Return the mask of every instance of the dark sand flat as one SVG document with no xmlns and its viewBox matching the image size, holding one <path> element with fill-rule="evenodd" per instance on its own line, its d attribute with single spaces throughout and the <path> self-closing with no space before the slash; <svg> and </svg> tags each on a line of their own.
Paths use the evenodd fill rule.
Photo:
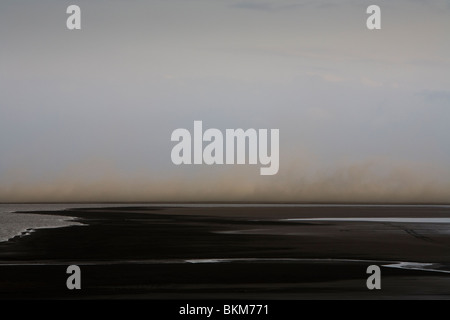
<svg viewBox="0 0 450 320">
<path fill-rule="evenodd" d="M 450 218 L 450 207 L 438 206 L 400 206 L 226 207 L 135 207 L 79 209 L 45 213 L 74 217 L 86 225 L 52 229 L 40 229 L 25 237 L 18 237 L 0 244 L 0 299 L 26 298 L 149 299 L 430 299 L 450 299 L 450 224 L 352 221 L 284 221 L 293 218 L 403 217 Z M 66 267 L 72 264 L 80 265 L 82 272 L 82 290 L 71 291 L 66 288 Z M 373 264 L 381 266 L 382 290 L 368 290 L 366 268 Z M 417 270 L 386 267 L 400 262 L 428 263 L 428 266 L 418 265 Z"/>
</svg>

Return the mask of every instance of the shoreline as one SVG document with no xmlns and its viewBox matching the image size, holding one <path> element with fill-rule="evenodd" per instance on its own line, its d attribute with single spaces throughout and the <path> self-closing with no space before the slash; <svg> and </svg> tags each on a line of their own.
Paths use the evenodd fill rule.
<svg viewBox="0 0 450 320">
<path fill-rule="evenodd" d="M 156 207 L 181 207 L 185 206 L 192 207 L 271 207 L 354 207 L 450 207 L 450 203 L 445 202 L 439 203 L 420 203 L 422 202 L 414 203 L 409 202 L 399 203 L 378 202 L 374 203 L 366 202 L 329 202 L 331 203 L 325 202 L 323 203 L 317 202 L 282 202 L 278 203 L 274 202 L 193 202 L 76 202 L 72 203 L 60 202 L 0 202 L 0 205 L 65 205 L 70 204 L 69 208 L 80 206 L 87 208 L 94 207 L 122 207 L 133 206 Z"/>
<path fill-rule="evenodd" d="M 425 217 L 450 218 L 450 209 L 443 207 L 265 207 L 152 207 L 136 205 L 120 207 L 77 208 L 51 212 L 32 212 L 28 214 L 47 214 L 66 217 L 75 217 L 75 221 L 88 225 L 81 228 L 72 226 L 50 229 L 38 229 L 27 236 L 0 243 L 0 298 L 75 298 L 92 299 L 103 298 L 134 299 L 217 298 L 322 299 L 425 298 L 429 297 L 450 298 L 450 277 L 441 271 L 450 270 L 450 234 L 447 227 L 439 224 L 417 224 L 407 225 L 397 222 L 337 221 L 280 221 L 280 219 L 322 217 Z M 83 271 L 83 290 L 75 295 L 65 288 L 66 275 L 65 268 L 71 263 L 78 263 Z M 375 293 L 365 287 L 366 269 L 369 264 L 380 264 L 383 275 L 383 290 Z M 384 266 L 393 263 L 409 263 L 409 269 Z M 416 269 L 427 266 L 438 271 Z"/>
</svg>

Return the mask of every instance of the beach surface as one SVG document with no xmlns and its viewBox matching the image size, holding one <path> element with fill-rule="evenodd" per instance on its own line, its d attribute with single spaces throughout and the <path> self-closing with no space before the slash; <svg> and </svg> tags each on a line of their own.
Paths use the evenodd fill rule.
<svg viewBox="0 0 450 320">
<path fill-rule="evenodd" d="M 0 299 L 278 299 L 282 300 L 299 299 L 450 299 L 450 206 L 290 205 L 203 206 L 135 205 L 126 207 L 90 208 L 77 208 L 58 211 L 28 213 L 73 217 L 79 224 L 60 228 L 38 229 L 26 236 L 16 237 L 0 244 Z M 66 270 L 69 265 L 77 265 L 81 268 L 82 290 L 67 290 L 66 283 L 68 276 Z M 378 265 L 381 271 L 381 290 L 369 290 L 366 285 L 369 265 Z"/>
</svg>

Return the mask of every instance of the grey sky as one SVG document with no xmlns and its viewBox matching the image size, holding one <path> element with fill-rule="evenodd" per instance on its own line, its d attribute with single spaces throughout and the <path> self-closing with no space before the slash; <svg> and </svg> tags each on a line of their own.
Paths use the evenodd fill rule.
<svg viewBox="0 0 450 320">
<path fill-rule="evenodd" d="M 450 131 L 448 123 L 450 116 L 450 1 L 309 1 L 170 0 L 158 1 L 7 1 L 0 2 L 0 201 L 107 200 L 252 200 L 265 199 L 291 201 L 450 201 Z M 203 120 L 204 126 L 216 128 L 280 128 L 280 173 L 273 177 L 258 176 L 259 166 L 234 166 L 214 167 L 174 166 L 170 159 L 170 133 L 177 128 L 192 128 L 193 120 Z M 66 30 L 66 7 L 77 3 L 82 9 L 82 31 Z M 376 3 L 382 8 L 382 30 L 370 31 L 366 28 L 366 7 Z"/>
</svg>

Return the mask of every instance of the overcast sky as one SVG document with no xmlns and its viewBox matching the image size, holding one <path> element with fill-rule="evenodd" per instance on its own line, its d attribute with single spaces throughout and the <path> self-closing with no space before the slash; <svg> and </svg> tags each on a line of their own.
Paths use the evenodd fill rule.
<svg viewBox="0 0 450 320">
<path fill-rule="evenodd" d="M 206 0 L 114 1 L 44 1 L 2 0 L 0 6 L 0 201 L 263 201 L 389 201 L 450 202 L 450 40 L 450 1 L 383 1 Z M 193 129 L 193 120 L 202 120 L 204 128 L 280 128 L 280 170 L 276 176 L 259 176 L 259 166 L 176 166 L 172 164 L 170 134 L 177 128 Z M 82 14 L 82 31 L 69 31 L 66 27 L 66 7 L 71 4 L 80 5 Z M 371 3 L 381 6 L 382 29 L 371 31 L 366 28 L 366 9 Z"/>
</svg>

